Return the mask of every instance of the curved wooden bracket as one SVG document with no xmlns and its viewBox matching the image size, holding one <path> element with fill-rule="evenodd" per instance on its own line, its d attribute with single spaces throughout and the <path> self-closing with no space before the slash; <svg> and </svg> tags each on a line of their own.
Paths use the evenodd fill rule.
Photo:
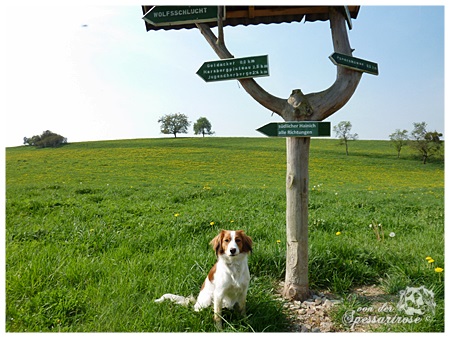
<svg viewBox="0 0 450 338">
<path fill-rule="evenodd" d="M 327 89 L 319 93 L 303 94 L 300 89 L 294 89 L 288 99 L 283 99 L 272 95 L 259 86 L 254 79 L 240 79 L 238 80 L 242 86 L 255 100 L 268 109 L 278 114 L 286 121 L 304 120 L 315 121 L 321 121 L 334 113 L 345 105 L 354 93 L 363 73 L 348 69 L 341 66 L 337 66 L 337 77 L 333 85 Z M 351 50 L 348 38 L 344 15 L 333 7 L 330 7 L 330 28 L 331 28 L 334 51 L 351 56 Z M 224 42 L 217 43 L 218 39 L 211 30 L 209 26 L 205 24 L 196 24 L 197 27 L 218 56 L 222 59 L 231 58 L 235 57 L 228 50 Z"/>
<path fill-rule="evenodd" d="M 281 112 L 285 104 L 285 100 L 274 96 L 265 91 L 263 88 L 258 85 L 254 79 L 250 78 L 251 79 L 240 79 L 238 80 L 242 86 L 255 100 L 268 109 L 278 114 Z M 211 30 L 209 26 L 205 24 L 195 24 L 212 48 L 221 59 L 234 58 L 234 57 L 228 50 L 224 42 L 220 44 L 216 43 L 217 39 L 214 34 Z"/>
<path fill-rule="evenodd" d="M 333 85 L 324 91 L 317 93 L 313 93 L 306 95 L 309 102 L 314 112 L 309 119 L 313 121 L 321 121 L 340 109 L 347 103 L 355 91 L 363 73 L 358 71 L 353 70 L 337 65 L 337 77 Z M 351 56 L 352 52 L 349 41 L 344 17 L 335 7 L 330 7 L 330 24 L 332 35 L 334 50 L 336 52 Z"/>
</svg>

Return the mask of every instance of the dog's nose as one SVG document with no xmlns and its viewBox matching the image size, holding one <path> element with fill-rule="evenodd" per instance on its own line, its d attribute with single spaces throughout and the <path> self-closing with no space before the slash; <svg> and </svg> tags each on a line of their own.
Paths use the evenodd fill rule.
<svg viewBox="0 0 450 338">
<path fill-rule="evenodd" d="M 230 252 L 233 256 L 236 252 L 236 248 L 231 248 L 230 251 Z"/>
</svg>

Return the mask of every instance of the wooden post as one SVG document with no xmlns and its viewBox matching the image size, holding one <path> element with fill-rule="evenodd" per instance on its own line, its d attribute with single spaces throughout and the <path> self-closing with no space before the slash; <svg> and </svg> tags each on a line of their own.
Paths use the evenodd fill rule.
<svg viewBox="0 0 450 338">
<path fill-rule="evenodd" d="M 308 193 L 309 175 L 308 171 L 309 159 L 310 137 L 289 137 L 286 138 L 287 156 L 286 191 L 286 219 L 287 243 L 285 287 L 283 291 L 283 296 L 288 299 L 306 299 L 310 297 L 308 281 Z"/>
<path fill-rule="evenodd" d="M 218 6 L 218 38 L 216 43 L 219 45 L 223 46 L 224 44 L 224 40 L 223 21 L 223 16 L 224 6 Z"/>
<path fill-rule="evenodd" d="M 289 299 L 304 300 L 309 298 L 308 271 L 308 192 L 309 176 L 308 169 L 310 142 L 310 138 L 303 138 L 287 137 L 286 215 L 287 243 L 286 268 L 286 275 L 283 296 Z M 299 89 L 294 89 L 288 99 L 273 96 L 258 85 L 254 79 L 240 79 L 239 81 L 243 88 L 258 102 L 269 110 L 278 114 L 286 121 L 322 121 L 344 106 L 354 93 L 363 73 L 337 65 L 337 79 L 330 87 L 321 92 L 305 94 Z M 345 15 L 335 7 L 329 7 L 329 19 L 334 51 L 351 56 L 352 52 L 347 33 Z M 207 24 L 197 23 L 197 27 L 219 57 L 223 59 L 233 57 L 224 44 L 216 43 L 217 39 Z"/>
</svg>

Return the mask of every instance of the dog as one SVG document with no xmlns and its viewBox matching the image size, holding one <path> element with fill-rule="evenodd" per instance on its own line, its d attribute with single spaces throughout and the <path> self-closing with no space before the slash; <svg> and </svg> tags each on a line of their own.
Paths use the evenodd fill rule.
<svg viewBox="0 0 450 338">
<path fill-rule="evenodd" d="M 250 278 L 248 263 L 248 254 L 252 252 L 252 239 L 241 230 L 234 231 L 226 230 L 222 230 L 210 243 L 215 251 L 217 257 L 217 261 L 209 272 L 203 283 L 193 310 L 197 311 L 213 305 L 214 311 L 214 321 L 217 328 L 222 330 L 222 308 L 226 308 L 231 309 L 235 308 L 243 315 L 245 315 L 246 307 L 246 299 Z M 161 302 L 167 299 L 171 300 L 179 304 L 186 305 L 192 301 L 192 297 L 186 297 L 170 294 L 165 294 L 154 302 Z"/>
</svg>

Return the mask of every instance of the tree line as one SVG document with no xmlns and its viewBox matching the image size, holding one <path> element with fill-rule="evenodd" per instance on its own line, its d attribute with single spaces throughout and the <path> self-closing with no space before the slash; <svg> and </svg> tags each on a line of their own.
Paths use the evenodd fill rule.
<svg viewBox="0 0 450 338">
<path fill-rule="evenodd" d="M 179 133 L 188 133 L 188 128 L 191 124 L 188 118 L 185 114 L 177 113 L 179 114 L 169 114 L 162 117 L 157 121 L 161 124 L 161 132 L 165 134 L 172 134 L 176 137 Z M 57 147 L 67 144 L 67 138 L 64 137 L 49 130 L 48 130 L 39 135 L 35 135 L 31 137 L 24 137 L 23 140 L 24 145 L 34 146 L 38 148 Z M 209 120 L 205 117 L 200 117 L 194 125 L 193 128 L 196 135 L 202 134 L 203 138 L 206 135 L 213 135 L 212 126 Z"/>
<path fill-rule="evenodd" d="M 440 138 L 444 135 L 436 131 L 428 131 L 426 122 L 413 123 L 413 129 L 410 134 L 406 129 L 396 129 L 393 133 L 389 135 L 390 140 L 397 153 L 399 159 L 401 151 L 405 146 L 409 146 L 415 150 L 421 157 L 423 164 L 426 164 L 430 157 L 437 155 L 441 152 L 443 142 Z M 187 133 L 191 123 L 185 114 L 178 113 L 164 115 L 157 121 L 161 124 L 160 129 L 163 134 L 173 134 L 175 138 L 181 133 Z M 24 136 L 24 144 L 39 148 L 52 147 L 58 147 L 67 144 L 67 138 L 48 130 L 39 135 L 35 135 L 29 138 Z M 358 139 L 358 133 L 351 133 L 352 125 L 350 121 L 341 121 L 333 129 L 341 144 L 345 146 L 346 155 L 349 156 L 349 141 Z M 209 120 L 205 117 L 200 117 L 193 125 L 194 134 L 203 136 L 208 135 L 213 135 L 212 126 Z"/>
<path fill-rule="evenodd" d="M 414 149 L 421 157 L 423 164 L 426 164 L 430 157 L 440 153 L 443 141 L 440 138 L 444 135 L 436 131 L 428 131 L 426 122 L 421 122 L 419 123 L 413 123 L 413 129 L 410 134 L 405 128 L 404 130 L 396 129 L 393 133 L 389 135 L 390 140 L 397 153 L 397 158 L 400 158 L 401 149 L 405 146 L 409 146 Z M 351 132 L 352 125 L 350 121 L 341 121 L 338 125 L 333 128 L 341 144 L 345 145 L 346 149 L 346 154 L 348 157 L 348 143 L 349 141 L 358 139 L 358 134 Z"/>
<path fill-rule="evenodd" d="M 163 116 L 159 118 L 158 123 L 161 123 L 160 127 L 161 133 L 166 134 L 173 134 L 176 139 L 177 134 L 183 133 L 187 133 L 188 129 L 191 124 L 186 115 L 181 113 L 177 113 L 175 114 L 168 114 Z M 200 117 L 197 121 L 193 126 L 194 134 L 197 135 L 201 134 L 204 138 L 205 135 L 213 135 L 215 132 L 212 131 L 212 126 L 209 120 L 205 117 Z"/>
</svg>

